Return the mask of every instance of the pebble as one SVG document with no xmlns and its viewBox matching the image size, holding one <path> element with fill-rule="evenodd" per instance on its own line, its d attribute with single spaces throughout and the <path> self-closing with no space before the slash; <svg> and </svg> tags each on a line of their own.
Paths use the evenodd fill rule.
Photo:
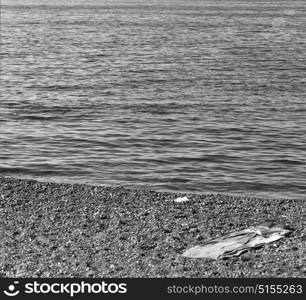
<svg viewBox="0 0 306 300">
<path fill-rule="evenodd" d="M 80 276 L 88 272 L 87 276 L 99 276 L 99 270 L 87 270 L 84 261 L 93 260 L 97 266 L 106 265 L 114 277 L 124 275 L 131 277 L 168 277 L 170 272 L 180 277 L 185 277 L 184 270 L 188 269 L 188 277 L 253 277 L 257 274 L 272 277 L 276 276 L 276 270 L 285 277 L 300 277 L 305 275 L 306 270 L 301 265 L 300 251 L 294 249 L 302 249 L 306 236 L 303 231 L 303 216 L 306 210 L 306 202 L 295 200 L 285 200 L 277 206 L 287 206 L 280 217 L 274 200 L 237 197 L 229 197 L 222 195 L 200 195 L 192 196 L 193 201 L 177 205 L 172 202 L 178 194 L 135 190 L 131 192 L 121 187 L 97 187 L 97 193 L 93 196 L 89 193 L 92 188 L 85 185 L 74 185 L 72 190 L 71 185 L 51 183 L 43 184 L 39 182 L 0 177 L 0 195 L 5 195 L 4 201 L 0 198 L 1 222 L 12 230 L 26 230 L 26 234 L 18 240 L 3 233 L 2 245 L 5 250 L 5 260 L 0 260 L 0 273 L 7 277 L 14 277 L 15 267 L 23 265 L 21 277 L 30 277 L 35 275 L 33 270 L 37 270 L 38 264 L 42 276 L 58 277 L 61 273 L 68 277 Z M 269 247 L 243 254 L 242 258 L 230 258 L 227 264 L 220 260 L 212 261 L 207 259 L 192 261 L 182 258 L 180 249 L 190 247 L 196 244 L 198 238 L 204 237 L 203 242 L 237 229 L 241 230 L 250 226 L 257 225 L 271 218 L 279 223 L 289 223 L 302 233 L 302 237 L 294 235 L 281 243 L 281 247 L 274 249 Z M 146 268 L 155 258 L 158 258 L 158 268 Z M 81 228 L 84 234 L 72 234 L 72 228 Z M 65 198 L 66 208 L 60 207 L 62 196 L 69 191 Z M 37 191 L 47 186 L 46 192 L 37 197 Z M 94 226 L 104 218 L 105 225 L 101 228 Z M 37 236 L 43 237 L 40 243 L 33 248 Z M 119 219 L 128 220 L 125 224 L 115 226 Z M 144 244 L 143 257 L 139 252 L 140 243 Z M 61 245 L 66 245 L 69 240 L 69 248 L 60 251 Z M 20 206 L 13 206 L 17 199 L 22 200 Z M 6 194 L 5 188 L 15 192 Z M 119 239 L 124 236 L 134 238 L 133 243 L 130 238 Z M 45 238 L 49 238 L 53 245 L 48 244 Z M 96 235 L 101 232 L 101 238 L 97 239 Z M 190 223 L 190 228 L 181 223 Z M 153 244 L 152 236 L 157 237 Z M 98 209 L 101 213 L 94 215 Z M 108 198 L 111 192 L 113 199 Z M 181 218 L 174 218 L 175 214 Z"/>
</svg>

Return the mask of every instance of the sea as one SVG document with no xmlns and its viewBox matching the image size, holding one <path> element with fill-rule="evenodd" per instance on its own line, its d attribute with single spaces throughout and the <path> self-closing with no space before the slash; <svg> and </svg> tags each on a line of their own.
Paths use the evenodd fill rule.
<svg viewBox="0 0 306 300">
<path fill-rule="evenodd" d="M 0 142 L 0 175 L 48 181 L 132 187 L 186 193 L 217 193 L 252 197 L 306 199 L 306 1 L 284 0 L 214 0 L 99 1 L 95 0 L 62 1 L 34 0 L 1 0 Z"/>
</svg>

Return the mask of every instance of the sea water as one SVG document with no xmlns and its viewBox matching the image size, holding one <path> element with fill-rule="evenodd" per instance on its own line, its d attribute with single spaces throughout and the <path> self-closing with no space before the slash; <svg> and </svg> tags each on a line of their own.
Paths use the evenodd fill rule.
<svg viewBox="0 0 306 300">
<path fill-rule="evenodd" d="M 189 192 L 215 192 L 283 198 L 305 198 L 306 180 L 306 1 L 202 1 L 198 0 L 184 1 L 96 1 L 54 1 L 36 0 L 29 1 L 3 0 L 1 6 L 0 175 L 63 182 L 84 182 L 92 184 L 136 186 L 159 190 Z"/>
</svg>

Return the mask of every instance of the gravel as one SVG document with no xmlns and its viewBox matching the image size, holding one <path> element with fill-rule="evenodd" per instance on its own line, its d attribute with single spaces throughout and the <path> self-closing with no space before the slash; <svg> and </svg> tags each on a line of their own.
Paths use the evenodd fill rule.
<svg viewBox="0 0 306 300">
<path fill-rule="evenodd" d="M 173 277 L 306 277 L 305 259 L 306 231 L 305 225 L 306 215 L 306 201 L 289 199 L 265 199 L 215 194 L 191 194 L 160 192 L 143 189 L 116 187 L 93 186 L 81 184 L 60 184 L 10 178 L 0 178 L 0 277 Z M 258 225 L 269 220 L 295 229 L 291 235 L 276 242 L 246 252 L 240 256 L 217 260 L 184 258 L 181 254 L 187 249 L 227 233 Z M 187 196 L 191 201 L 179 203 L 173 201 L 180 196 Z"/>
</svg>

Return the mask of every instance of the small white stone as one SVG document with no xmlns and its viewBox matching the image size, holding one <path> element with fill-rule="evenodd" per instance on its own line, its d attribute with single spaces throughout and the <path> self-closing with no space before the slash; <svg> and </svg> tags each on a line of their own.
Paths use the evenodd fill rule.
<svg viewBox="0 0 306 300">
<path fill-rule="evenodd" d="M 185 196 L 183 197 L 179 197 L 173 201 L 176 201 L 174 202 L 180 203 L 190 201 L 190 199 L 189 199 Z"/>
</svg>

